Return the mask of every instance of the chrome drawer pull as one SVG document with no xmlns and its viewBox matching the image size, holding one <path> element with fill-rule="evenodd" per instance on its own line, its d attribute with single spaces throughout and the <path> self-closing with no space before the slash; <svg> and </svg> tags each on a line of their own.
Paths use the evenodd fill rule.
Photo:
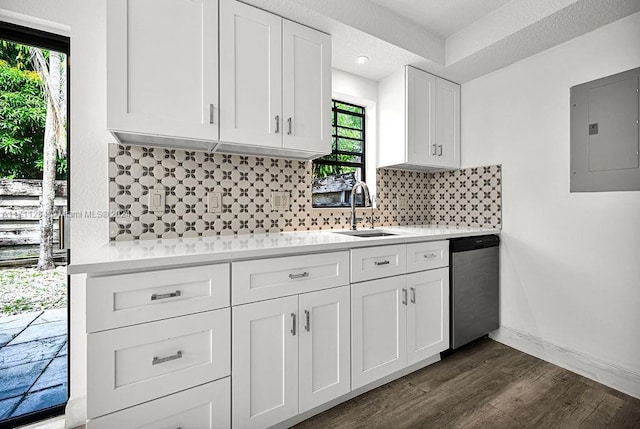
<svg viewBox="0 0 640 429">
<path fill-rule="evenodd" d="M 382 261 L 376 261 L 373 263 L 377 266 L 389 265 L 390 263 L 390 261 L 389 260 L 386 260 Z"/>
<path fill-rule="evenodd" d="M 411 294 L 411 303 L 415 304 L 416 302 L 416 289 L 413 287 L 410 288 Z"/>
<path fill-rule="evenodd" d="M 181 292 L 182 291 L 178 290 L 176 291 L 171 293 L 161 294 L 153 294 L 151 295 L 151 299 L 152 301 L 170 298 L 176 297 L 180 297 L 181 296 Z"/>
<path fill-rule="evenodd" d="M 279 133 L 279 129 L 280 123 L 279 121 L 280 119 L 279 115 L 276 115 L 274 119 L 275 119 L 276 125 L 275 132 L 276 134 Z"/>
<path fill-rule="evenodd" d="M 403 288 L 402 290 L 403 296 L 402 303 L 403 305 L 407 305 L 407 289 Z"/>
<path fill-rule="evenodd" d="M 428 259 L 432 259 L 437 257 L 437 255 L 433 253 L 429 253 L 431 254 L 424 254 L 424 258 Z"/>
<path fill-rule="evenodd" d="M 209 115 L 209 122 L 210 124 L 214 124 L 214 105 L 212 104 L 210 104 Z"/>
<path fill-rule="evenodd" d="M 182 351 L 177 351 L 177 353 L 173 355 L 160 358 L 158 357 L 154 357 L 152 363 L 152 365 L 156 365 L 164 363 L 170 361 L 178 359 L 181 359 L 183 356 Z"/>
<path fill-rule="evenodd" d="M 291 279 L 295 279 L 306 278 L 310 276 L 309 272 L 302 272 L 304 273 L 296 274 L 289 274 L 289 278 Z"/>
</svg>

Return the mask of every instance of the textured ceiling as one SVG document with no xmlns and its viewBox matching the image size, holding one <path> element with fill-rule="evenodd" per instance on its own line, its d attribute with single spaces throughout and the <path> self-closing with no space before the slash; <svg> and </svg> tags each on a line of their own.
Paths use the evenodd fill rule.
<svg viewBox="0 0 640 429">
<path fill-rule="evenodd" d="M 467 26 L 508 2 L 510 0 L 369 0 L 429 30 L 442 37 L 447 37 Z"/>
<path fill-rule="evenodd" d="M 378 80 L 409 64 L 458 83 L 463 83 L 501 68 L 631 14 L 640 11 L 640 0 L 241 0 L 248 3 L 325 32 L 332 35 L 332 67 L 374 80 Z M 369 56 L 370 61 L 364 65 L 355 64 L 354 58 L 361 55 Z M 427 27 L 428 19 L 439 21 Z M 432 18 L 439 13 L 443 18 Z"/>
</svg>

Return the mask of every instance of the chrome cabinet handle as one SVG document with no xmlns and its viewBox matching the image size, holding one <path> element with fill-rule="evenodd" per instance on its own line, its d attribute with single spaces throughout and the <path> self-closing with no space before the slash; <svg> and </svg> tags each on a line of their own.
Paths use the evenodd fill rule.
<svg viewBox="0 0 640 429">
<path fill-rule="evenodd" d="M 294 337 L 296 334 L 296 315 L 295 313 L 291 313 L 292 321 L 292 328 L 290 332 Z"/>
<path fill-rule="evenodd" d="M 176 297 L 180 297 L 181 296 L 181 292 L 182 291 L 178 290 L 176 291 L 171 293 L 161 294 L 152 294 L 150 298 L 151 300 L 152 301 L 170 298 Z"/>
<path fill-rule="evenodd" d="M 403 295 L 402 304 L 407 305 L 407 289 L 405 288 L 402 289 Z"/>
<path fill-rule="evenodd" d="M 210 124 L 214 124 L 214 105 L 212 104 L 210 104 L 210 113 L 209 117 L 210 121 Z"/>
<path fill-rule="evenodd" d="M 289 274 L 289 278 L 292 279 L 306 278 L 310 276 L 309 272 L 302 272 L 304 273 L 294 274 Z"/>
<path fill-rule="evenodd" d="M 424 254 L 424 258 L 428 259 L 432 259 L 437 257 L 437 255 L 433 253 L 428 253 L 430 254 Z"/>
<path fill-rule="evenodd" d="M 377 266 L 389 265 L 390 263 L 390 261 L 389 260 L 386 260 L 382 261 L 376 261 L 373 263 Z"/>
<path fill-rule="evenodd" d="M 290 116 L 287 120 L 288 124 L 288 130 L 287 134 L 290 135 L 292 134 L 292 119 Z"/>
<path fill-rule="evenodd" d="M 438 145 L 438 156 L 442 156 L 443 154 L 443 147 L 442 145 Z"/>
<path fill-rule="evenodd" d="M 305 329 L 308 333 L 310 330 L 310 312 L 307 310 L 305 310 L 305 316 L 306 320 Z"/>
<path fill-rule="evenodd" d="M 279 119 L 280 119 L 279 115 L 276 115 L 275 117 L 276 127 L 275 132 L 276 134 L 279 133 L 280 129 L 279 131 Z"/>
<path fill-rule="evenodd" d="M 183 355 L 182 351 L 177 351 L 176 354 L 164 357 L 154 357 L 152 361 L 152 365 L 156 365 L 182 358 L 184 356 Z"/>
<path fill-rule="evenodd" d="M 438 145 L 434 144 L 432 146 L 432 155 L 435 156 L 436 156 L 436 150 L 437 146 Z"/>
<path fill-rule="evenodd" d="M 416 289 L 413 287 L 410 288 L 411 292 L 411 303 L 415 304 L 416 302 Z"/>
</svg>

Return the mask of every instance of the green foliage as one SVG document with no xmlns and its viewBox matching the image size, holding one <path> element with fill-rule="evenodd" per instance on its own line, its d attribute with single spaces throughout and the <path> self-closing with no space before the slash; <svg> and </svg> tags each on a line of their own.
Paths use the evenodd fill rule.
<svg viewBox="0 0 640 429">
<path fill-rule="evenodd" d="M 358 154 L 343 154 L 333 153 L 320 158 L 320 160 L 339 162 L 349 162 L 358 163 L 362 162 L 364 130 L 364 119 L 360 116 L 350 114 L 340 111 L 352 112 L 361 115 L 364 113 L 364 108 L 334 101 L 334 108 L 338 110 L 334 116 L 332 122 L 333 130 L 333 151 L 354 152 Z M 314 163 L 313 168 L 314 178 L 321 178 L 329 176 L 336 176 L 352 172 L 357 174 L 358 168 L 351 166 L 344 166 L 333 164 L 324 164 Z"/>
<path fill-rule="evenodd" d="M 29 58 L 28 47 L 0 40 L 0 178 L 19 178 L 42 179 L 43 146 L 47 107 L 39 75 L 31 69 Z M 62 178 L 66 173 L 66 160 L 58 159 L 58 176 Z"/>
</svg>

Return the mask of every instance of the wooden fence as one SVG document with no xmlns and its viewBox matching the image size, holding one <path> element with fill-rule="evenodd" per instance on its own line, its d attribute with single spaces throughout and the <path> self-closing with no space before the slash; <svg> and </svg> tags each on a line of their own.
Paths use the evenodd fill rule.
<svg viewBox="0 0 640 429">
<path fill-rule="evenodd" d="M 0 250 L 4 254 L 11 254 L 13 249 L 17 254 L 22 249 L 30 248 L 39 245 L 40 235 L 39 228 L 40 210 L 39 203 L 42 192 L 41 180 L 29 180 L 23 179 L 9 180 L 1 179 L 0 184 Z M 66 212 L 67 202 L 67 181 L 55 181 L 55 199 L 54 244 L 58 244 L 58 214 Z"/>
</svg>

